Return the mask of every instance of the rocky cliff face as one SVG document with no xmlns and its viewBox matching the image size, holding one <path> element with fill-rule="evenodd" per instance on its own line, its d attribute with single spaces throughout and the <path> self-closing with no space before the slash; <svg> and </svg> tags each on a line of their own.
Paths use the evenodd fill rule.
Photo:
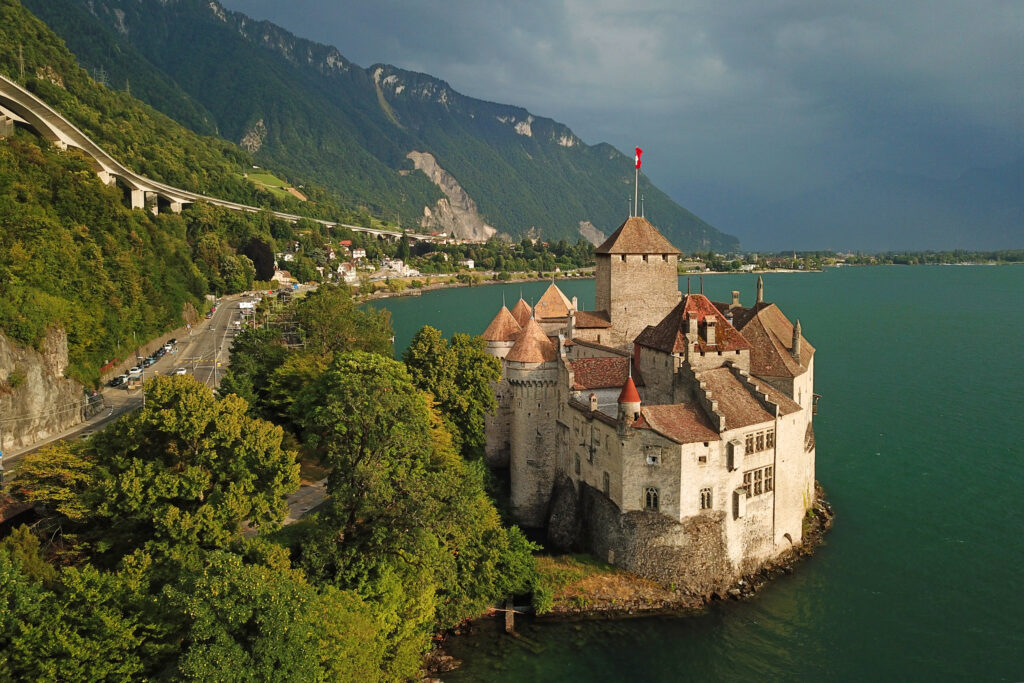
<svg viewBox="0 0 1024 683">
<path fill-rule="evenodd" d="M 476 203 L 460 185 L 455 178 L 437 164 L 436 159 L 429 153 L 413 151 L 407 155 L 417 169 L 423 172 L 447 196 L 438 201 L 434 207 L 424 207 L 424 215 L 420 225 L 423 229 L 449 233 L 461 239 L 486 240 L 497 232 L 496 228 L 486 224 L 478 212 Z"/>
<path fill-rule="evenodd" d="M 58 433 L 82 421 L 86 398 L 81 384 L 63 376 L 68 363 L 66 334 L 61 330 L 52 330 L 45 340 L 42 352 L 18 347 L 0 333 L 0 446 L 5 451 L 27 446 Z"/>
</svg>

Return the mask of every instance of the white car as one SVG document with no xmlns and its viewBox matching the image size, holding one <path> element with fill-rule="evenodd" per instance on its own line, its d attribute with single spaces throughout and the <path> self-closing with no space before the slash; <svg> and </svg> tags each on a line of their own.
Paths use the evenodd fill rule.
<svg viewBox="0 0 1024 683">
<path fill-rule="evenodd" d="M 142 371 L 142 368 L 138 366 L 135 366 L 129 369 L 128 373 L 131 377 L 132 376 L 140 375 Z"/>
<path fill-rule="evenodd" d="M 188 370 L 184 367 L 180 367 L 175 370 L 174 374 L 177 375 L 186 375 Z"/>
</svg>

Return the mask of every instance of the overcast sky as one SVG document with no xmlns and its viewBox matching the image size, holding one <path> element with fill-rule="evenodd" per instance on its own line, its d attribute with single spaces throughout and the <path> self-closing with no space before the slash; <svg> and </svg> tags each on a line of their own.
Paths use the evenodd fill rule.
<svg viewBox="0 0 1024 683">
<path fill-rule="evenodd" d="M 606 141 L 625 152 L 642 146 L 645 173 L 672 197 L 722 229 L 745 238 L 746 226 L 730 224 L 729 203 L 794 196 L 864 171 L 877 169 L 949 179 L 968 168 L 997 166 L 1024 156 L 1024 5 L 1021 0 L 583 0 L 495 2 L 452 0 L 221 0 L 225 6 L 280 25 L 302 37 L 336 46 L 342 54 L 363 67 L 382 62 L 440 77 L 468 96 L 521 106 L 570 126 L 588 145 Z"/>
</svg>

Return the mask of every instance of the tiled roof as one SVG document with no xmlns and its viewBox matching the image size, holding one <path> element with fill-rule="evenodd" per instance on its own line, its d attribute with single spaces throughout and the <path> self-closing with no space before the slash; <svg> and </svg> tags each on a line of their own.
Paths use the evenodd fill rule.
<svg viewBox="0 0 1024 683">
<path fill-rule="evenodd" d="M 611 357 L 609 358 L 585 358 L 569 361 L 573 374 L 574 381 L 572 389 L 576 391 L 622 387 L 626 382 L 629 375 L 629 366 L 631 359 L 627 357 Z M 637 375 L 637 382 L 642 386 L 643 384 L 634 367 L 634 375 Z"/>
<path fill-rule="evenodd" d="M 568 316 L 572 306 L 571 302 L 553 282 L 548 288 L 534 307 L 534 313 L 537 318 L 545 319 L 564 318 Z"/>
<path fill-rule="evenodd" d="M 503 305 L 495 317 L 481 336 L 485 341 L 494 341 L 509 342 L 514 341 L 522 329 L 518 323 L 507 308 Z"/>
<path fill-rule="evenodd" d="M 575 327 L 582 329 L 603 329 L 611 327 L 610 318 L 606 311 L 576 311 L 575 316 Z"/>
<path fill-rule="evenodd" d="M 510 312 L 520 326 L 521 327 L 525 327 L 533 312 L 530 306 L 521 297 Z"/>
<path fill-rule="evenodd" d="M 629 353 L 621 349 L 585 340 L 579 338 L 575 338 L 567 342 L 571 345 L 577 345 L 596 350 L 601 352 L 624 357 L 629 356 Z"/>
<path fill-rule="evenodd" d="M 640 397 L 635 385 L 632 376 L 626 378 L 626 381 L 619 395 L 618 400 L 619 403 L 640 403 Z"/>
<path fill-rule="evenodd" d="M 801 363 L 797 363 L 792 354 L 793 325 L 775 304 L 762 303 L 748 309 L 734 309 L 734 324 L 751 346 L 751 374 L 758 376 L 773 377 L 794 377 L 804 373 L 815 351 L 814 347 L 801 335 Z"/>
<path fill-rule="evenodd" d="M 682 253 L 670 243 L 660 232 L 643 217 L 630 217 L 601 245 L 594 252 L 598 254 L 679 254 Z"/>
<path fill-rule="evenodd" d="M 531 318 L 527 322 L 512 348 L 506 356 L 506 360 L 511 361 L 529 363 L 542 363 L 556 360 L 557 353 L 555 348 L 536 320 Z"/>
<path fill-rule="evenodd" d="M 685 335 L 687 314 L 691 313 L 696 316 L 699 329 L 703 329 L 707 318 L 712 316 L 716 321 L 715 345 L 706 345 L 702 334 L 696 345 L 697 351 L 720 351 L 724 352 L 750 348 L 750 344 L 727 320 L 723 313 L 709 300 L 703 294 L 687 294 L 677 306 L 656 326 L 648 326 L 636 339 L 637 344 L 669 353 L 681 353 L 686 349 Z"/>
<path fill-rule="evenodd" d="M 650 429 L 680 444 L 713 441 L 720 441 L 720 436 L 705 413 L 697 404 L 691 403 L 650 406 L 642 406 L 640 419 L 633 423 L 633 427 L 639 429 Z"/>
<path fill-rule="evenodd" d="M 752 394 L 748 388 L 735 376 L 730 368 L 722 367 L 695 374 L 699 382 L 705 384 L 712 395 L 711 398 L 717 402 L 717 409 L 725 418 L 725 428 L 729 430 L 774 420 L 774 415 L 770 414 Z"/>
<path fill-rule="evenodd" d="M 758 381 L 756 377 L 752 379 L 762 392 L 766 394 L 768 400 L 779 405 L 781 415 L 785 416 L 799 411 L 802 409 L 800 405 L 778 390 L 765 382 Z"/>
</svg>

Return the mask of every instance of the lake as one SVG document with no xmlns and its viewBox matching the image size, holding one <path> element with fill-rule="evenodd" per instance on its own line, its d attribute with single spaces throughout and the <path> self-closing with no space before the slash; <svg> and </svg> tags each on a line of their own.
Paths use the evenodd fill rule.
<svg viewBox="0 0 1024 683">
<path fill-rule="evenodd" d="M 805 337 L 816 347 L 816 392 L 822 395 L 816 420 L 817 474 L 836 512 L 836 525 L 815 556 L 747 602 L 718 603 L 699 615 L 578 623 L 523 622 L 520 639 L 487 633 L 455 640 L 452 652 L 465 663 L 445 681 L 888 680 L 1024 680 L 1024 350 L 1024 267 L 842 267 L 821 273 L 765 274 L 765 300 L 777 303 L 791 320 L 800 319 Z M 399 354 L 419 327 L 428 323 L 449 335 L 455 332 L 481 333 L 505 299 L 511 308 L 521 293 L 532 305 L 549 282 L 452 289 L 374 303 L 391 311 Z M 704 293 L 714 300 L 729 301 L 732 289 L 740 290 L 743 305 L 753 303 L 756 274 L 704 276 Z M 594 307 L 593 280 L 559 282 L 567 297 L 578 296 L 582 307 Z"/>
</svg>

